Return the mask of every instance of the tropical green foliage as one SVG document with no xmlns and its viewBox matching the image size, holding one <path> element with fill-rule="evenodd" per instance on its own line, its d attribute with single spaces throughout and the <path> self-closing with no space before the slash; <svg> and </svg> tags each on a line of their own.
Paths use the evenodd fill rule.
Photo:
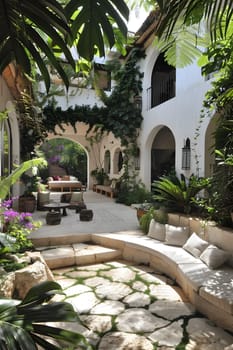
<svg viewBox="0 0 233 350">
<path fill-rule="evenodd" d="M 92 130 L 95 132 L 107 133 L 112 132 L 116 138 L 120 138 L 122 145 L 127 145 L 131 142 L 135 144 L 138 135 L 138 131 L 141 125 L 142 119 L 141 111 L 137 106 L 134 100 L 135 97 L 139 95 L 142 90 L 142 75 L 137 64 L 140 58 L 144 57 L 144 53 L 139 49 L 133 49 L 129 58 L 124 64 L 111 64 L 113 71 L 114 79 L 116 80 L 116 84 L 111 95 L 108 96 L 101 92 L 101 97 L 104 103 L 103 107 L 78 106 L 70 107 L 64 111 L 59 107 L 55 108 L 53 104 L 50 104 L 43 109 L 43 112 L 46 117 L 44 124 L 48 132 L 56 133 L 55 128 L 57 124 L 64 132 L 64 124 L 70 123 L 76 132 L 76 122 L 83 122 L 89 125 L 89 131 Z"/>
<path fill-rule="evenodd" d="M 71 31 L 76 41 L 77 51 L 81 57 L 85 58 L 88 60 L 92 60 L 98 49 L 100 56 L 105 56 L 106 43 L 111 48 L 115 44 L 118 28 L 126 38 L 127 34 L 127 28 L 125 20 L 127 20 L 129 15 L 129 10 L 125 2 L 121 0 L 95 1 L 91 0 L 82 1 L 74 0 L 69 0 L 65 9 L 66 15 L 71 21 Z"/>
<path fill-rule="evenodd" d="M 44 79 L 47 90 L 49 90 L 50 84 L 50 78 L 48 66 L 44 60 L 45 56 L 58 73 L 68 88 L 69 81 L 61 63 L 61 55 L 72 67 L 75 72 L 75 61 L 72 57 L 70 47 L 76 45 L 79 56 L 92 60 L 94 54 L 104 55 L 106 46 L 112 47 L 115 43 L 119 33 L 126 38 L 127 34 L 127 27 L 125 22 L 128 18 L 129 12 L 128 8 L 123 0 L 111 0 L 101 1 L 87 0 L 85 1 L 73 0 L 62 2 L 58 0 L 39 0 L 31 3 L 27 0 L 23 0 L 19 3 L 12 0 L 0 0 L 0 19 L 1 23 L 0 46 L 0 73 L 4 70 L 9 63 L 15 62 L 18 70 L 30 76 L 32 75 L 33 67 L 32 62 L 36 63 Z"/>
<path fill-rule="evenodd" d="M 152 203 L 150 207 L 151 208 L 148 208 L 146 212 L 141 217 L 139 221 L 140 227 L 144 233 L 148 233 L 151 220 L 153 219 L 157 222 L 161 224 L 166 224 L 168 221 L 168 215 L 165 209 L 163 208 L 156 209 L 156 208 Z"/>
<path fill-rule="evenodd" d="M 142 216 L 139 221 L 140 227 L 142 231 L 146 234 L 148 233 L 151 220 L 154 218 L 154 208 L 152 207 L 143 215 Z"/>
<path fill-rule="evenodd" d="M 151 200 L 151 193 L 147 190 L 143 184 L 137 183 L 132 181 L 132 179 L 128 184 L 126 181 L 122 181 L 120 180 L 117 185 L 117 195 L 116 202 L 125 204 L 126 205 L 137 204 L 142 203 L 146 201 L 150 202 Z"/>
<path fill-rule="evenodd" d="M 215 40 L 219 32 L 223 38 L 227 31 L 231 21 L 233 17 L 233 7 L 231 0 L 213 0 L 209 1 L 195 0 L 181 0 L 177 1 L 169 0 L 156 0 L 159 6 L 160 14 L 159 26 L 158 24 L 156 31 L 160 36 L 163 32 L 168 37 L 173 31 L 177 22 L 181 20 L 183 25 L 188 25 L 197 24 L 204 20 L 208 23 L 206 28 L 211 34 L 212 39 Z"/>
<path fill-rule="evenodd" d="M 199 178 L 193 175 L 192 174 L 188 180 L 182 173 L 179 179 L 176 175 L 164 176 L 160 177 L 159 180 L 153 182 L 152 187 L 154 192 L 153 199 L 159 202 L 163 205 L 170 210 L 174 211 L 178 211 L 187 214 L 191 212 L 194 207 L 194 203 L 195 197 L 200 191 L 206 188 L 209 184 L 209 180 L 204 178 Z"/>
<path fill-rule="evenodd" d="M 105 181 L 109 179 L 108 173 L 107 175 L 103 168 L 97 168 L 91 171 L 91 176 L 93 176 L 97 184 L 102 185 L 104 185 Z"/>
<path fill-rule="evenodd" d="M 81 182 L 86 183 L 87 181 L 87 156 L 85 152 L 84 148 L 77 143 L 73 141 L 62 138 L 56 138 L 54 139 L 48 140 L 42 144 L 39 150 L 44 156 L 48 163 L 49 164 L 56 164 L 60 166 L 65 169 L 67 174 L 77 177 Z M 40 172 L 41 178 L 42 176 L 44 181 L 49 176 L 48 171 L 43 171 L 43 168 Z"/>
<path fill-rule="evenodd" d="M 46 166 L 47 162 L 42 158 L 34 158 L 36 159 L 29 160 L 25 162 L 20 165 L 14 169 L 10 175 L 0 180 L 0 199 L 5 199 L 8 194 L 9 194 L 11 186 L 17 182 L 15 181 L 18 181 L 22 175 L 24 173 L 28 170 L 34 167 Z"/>
<path fill-rule="evenodd" d="M 11 299 L 0 299 L 0 348 L 6 350 L 36 350 L 38 345 L 42 349 L 60 350 L 65 349 L 70 350 L 78 348 L 80 349 L 91 350 L 92 348 L 87 342 L 85 338 L 80 334 L 61 328 L 51 325 L 51 322 L 80 322 L 77 315 L 70 303 L 64 302 L 52 302 L 51 300 L 55 294 L 60 294 L 63 292 L 59 283 L 46 281 L 31 288 L 25 297 L 22 301 Z"/>
</svg>

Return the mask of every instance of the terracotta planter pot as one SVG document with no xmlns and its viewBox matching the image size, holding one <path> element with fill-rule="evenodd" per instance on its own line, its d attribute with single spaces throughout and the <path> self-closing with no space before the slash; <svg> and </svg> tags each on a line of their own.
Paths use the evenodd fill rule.
<svg viewBox="0 0 233 350">
<path fill-rule="evenodd" d="M 27 196 L 23 197 L 19 197 L 19 212 L 29 212 L 31 213 L 35 211 L 37 203 L 36 198 L 32 196 L 26 197 Z"/>
<path fill-rule="evenodd" d="M 140 219 L 143 215 L 147 213 L 147 210 L 143 208 L 138 208 L 137 211 L 137 218 L 139 222 L 140 220 Z"/>
</svg>

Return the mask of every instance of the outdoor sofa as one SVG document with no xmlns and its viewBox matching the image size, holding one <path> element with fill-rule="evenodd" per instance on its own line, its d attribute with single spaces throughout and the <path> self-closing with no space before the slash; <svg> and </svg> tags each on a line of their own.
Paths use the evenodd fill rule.
<svg viewBox="0 0 233 350">
<path fill-rule="evenodd" d="M 62 192 L 67 191 L 71 191 L 69 192 L 76 190 L 81 191 L 82 189 L 82 182 L 78 181 L 78 180 L 76 177 L 67 175 L 62 177 L 57 176 L 51 177 L 49 178 L 47 183 L 49 191 L 60 191 Z"/>
</svg>

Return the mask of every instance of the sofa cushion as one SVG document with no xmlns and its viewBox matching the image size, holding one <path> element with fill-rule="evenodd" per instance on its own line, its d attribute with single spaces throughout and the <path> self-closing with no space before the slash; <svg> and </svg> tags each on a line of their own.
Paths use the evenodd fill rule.
<svg viewBox="0 0 233 350">
<path fill-rule="evenodd" d="M 153 219 L 152 219 L 149 226 L 148 236 L 152 238 L 160 241 L 164 241 L 165 239 L 166 230 L 165 229 L 165 225 L 159 223 Z"/>
<path fill-rule="evenodd" d="M 76 202 L 82 202 L 83 200 L 83 192 L 72 192 L 71 198 L 70 201 L 71 203 Z"/>
<path fill-rule="evenodd" d="M 189 228 L 187 227 L 175 226 L 167 224 L 165 224 L 166 234 L 165 240 L 165 244 L 177 246 L 183 246 L 187 239 L 188 239 L 189 233 Z"/>
<path fill-rule="evenodd" d="M 210 244 L 202 253 L 200 256 L 200 259 L 211 269 L 216 269 L 220 267 L 222 265 L 229 259 L 230 255 L 230 253 L 221 249 L 214 245 Z"/>
<path fill-rule="evenodd" d="M 199 258 L 202 252 L 206 249 L 209 244 L 208 242 L 202 239 L 194 232 L 188 239 L 183 246 L 184 249 L 191 254 L 197 258 Z"/>
</svg>

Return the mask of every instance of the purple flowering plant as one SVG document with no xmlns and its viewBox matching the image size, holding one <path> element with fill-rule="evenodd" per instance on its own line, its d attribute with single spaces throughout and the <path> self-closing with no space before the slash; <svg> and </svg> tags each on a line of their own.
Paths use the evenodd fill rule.
<svg viewBox="0 0 233 350">
<path fill-rule="evenodd" d="M 29 248 L 32 248 L 32 243 L 27 237 L 31 231 L 37 229 L 41 226 L 41 222 L 33 220 L 32 214 L 27 212 L 18 212 L 12 208 L 13 203 L 16 198 L 11 198 L 13 199 L 8 199 L 1 202 L 0 207 L 1 222 L 3 231 L 10 236 L 14 237 L 16 240 L 14 245 L 15 251 L 22 252 Z"/>
</svg>

